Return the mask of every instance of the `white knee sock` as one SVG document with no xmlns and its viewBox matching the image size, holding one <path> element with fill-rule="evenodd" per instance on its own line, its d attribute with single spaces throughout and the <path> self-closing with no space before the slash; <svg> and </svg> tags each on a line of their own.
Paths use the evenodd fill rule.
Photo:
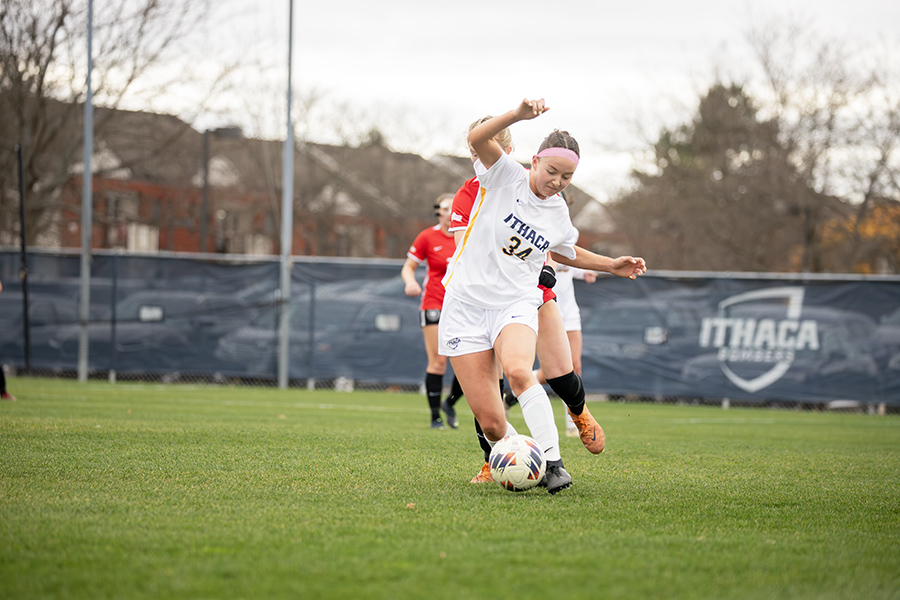
<svg viewBox="0 0 900 600">
<path fill-rule="evenodd" d="M 536 384 L 527 390 L 518 397 L 524 418 L 532 436 L 542 449 L 548 461 L 560 460 L 559 436 L 549 398 L 543 387 Z"/>
</svg>

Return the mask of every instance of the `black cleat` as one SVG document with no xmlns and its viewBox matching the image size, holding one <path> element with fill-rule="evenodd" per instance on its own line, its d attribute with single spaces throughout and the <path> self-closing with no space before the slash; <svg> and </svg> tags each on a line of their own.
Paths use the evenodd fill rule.
<svg viewBox="0 0 900 600">
<path fill-rule="evenodd" d="M 548 493 L 555 494 L 560 491 L 569 488 L 572 484 L 572 478 L 563 466 L 562 460 L 556 461 L 548 461 L 544 478 L 541 485 L 546 485 Z"/>
<path fill-rule="evenodd" d="M 459 426 L 458 421 L 454 407 L 452 406 L 445 400 L 441 405 L 442 409 L 446 415 L 447 425 L 455 430 Z"/>
<path fill-rule="evenodd" d="M 444 425 L 441 419 L 437 418 L 438 419 L 433 419 L 431 422 L 431 426 L 429 426 L 433 429 L 444 429 Z"/>
</svg>

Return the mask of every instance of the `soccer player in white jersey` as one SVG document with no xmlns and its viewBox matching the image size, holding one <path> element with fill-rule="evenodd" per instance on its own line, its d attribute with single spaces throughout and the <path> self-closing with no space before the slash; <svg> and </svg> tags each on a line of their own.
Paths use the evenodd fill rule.
<svg viewBox="0 0 900 600">
<path fill-rule="evenodd" d="M 566 420 L 588 450 L 595 454 L 602 452 L 605 444 L 605 436 L 603 430 L 593 417 L 585 404 L 585 392 L 580 376 L 580 343 L 578 347 L 578 370 L 574 365 L 574 349 L 570 349 L 566 329 L 561 312 L 563 304 L 557 305 L 555 291 L 551 288 L 555 279 L 554 268 L 569 269 L 564 265 L 560 265 L 547 256 L 538 284 L 543 294 L 543 303 L 538 310 L 538 323 L 539 333 L 536 345 L 536 353 L 542 369 L 535 374 L 541 384 L 547 383 L 566 405 Z M 472 177 L 463 184 L 454 196 L 451 213 L 450 231 L 454 233 L 457 244 L 461 243 L 473 208 L 479 195 L 480 186 L 477 177 Z M 471 483 L 484 483 L 493 481 L 489 463 L 491 447 L 475 419 L 476 436 L 484 455 L 484 461 L 478 473 L 471 479 Z M 507 412 L 519 400 L 502 384 L 502 372 L 497 365 L 501 392 Z M 511 134 L 507 127 L 494 138 L 508 155 L 513 149 Z M 477 120 L 471 124 L 468 131 L 493 117 L 489 116 Z M 477 155 L 472 151 L 473 162 L 477 160 Z"/>
<path fill-rule="evenodd" d="M 560 455 L 558 434 L 548 396 L 532 373 L 538 324 L 537 311 L 543 297 L 536 285 L 548 249 L 556 261 L 590 270 L 603 271 L 633 279 L 647 271 L 643 259 L 626 256 L 613 259 L 576 247 L 578 234 L 569 217 L 568 208 L 560 193 L 570 182 L 579 161 L 578 143 L 566 132 L 554 131 L 541 145 L 529 171 L 514 161 L 493 138 L 503 129 L 519 121 L 533 119 L 548 110 L 544 100 L 525 100 L 512 110 L 472 128 L 467 139 L 478 158 L 474 166 L 482 189 L 461 243 L 457 247 L 444 278 L 446 293 L 439 331 L 439 352 L 449 357 L 472 410 L 491 445 L 514 430 L 508 425 L 496 381 L 495 357 L 499 360 L 513 393 L 518 397 L 529 430 L 544 452 L 548 462 L 546 482 L 551 495 L 571 486 L 571 476 L 566 472 Z"/>
</svg>

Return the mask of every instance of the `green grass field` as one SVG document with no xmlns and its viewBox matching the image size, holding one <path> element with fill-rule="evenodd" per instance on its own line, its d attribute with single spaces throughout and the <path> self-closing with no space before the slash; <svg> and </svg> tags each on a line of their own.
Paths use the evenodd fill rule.
<svg viewBox="0 0 900 600">
<path fill-rule="evenodd" d="M 430 598 L 537 598 L 549 600 L 597 598 L 786 598 L 900 598 L 900 418 L 860 415 L 644 404 L 595 403 L 591 409 L 607 432 L 607 451 L 598 457 L 588 454 L 577 439 L 561 437 L 563 455 L 575 486 L 553 497 L 541 489 L 515 495 L 495 485 L 468 484 L 482 463 L 467 408 L 461 402 L 461 430 L 430 431 L 425 398 L 414 394 L 90 383 L 16 378 L 9 385 L 20 401 L 0 403 L 0 598 Z M 528 432 L 517 408 L 510 419 L 521 432 Z M 558 400 L 554 405 L 561 426 L 562 414 Z"/>
</svg>

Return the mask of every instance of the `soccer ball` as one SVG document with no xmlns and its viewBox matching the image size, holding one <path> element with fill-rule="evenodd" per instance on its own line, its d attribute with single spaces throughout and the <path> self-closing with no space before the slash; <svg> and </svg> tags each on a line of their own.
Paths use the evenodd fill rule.
<svg viewBox="0 0 900 600">
<path fill-rule="evenodd" d="M 493 479 L 502 487 L 511 491 L 523 491 L 534 487 L 543 479 L 546 469 L 546 460 L 542 451 L 533 438 L 524 435 L 518 434 L 505 437 L 495 444 L 490 454 L 489 463 Z"/>
</svg>

